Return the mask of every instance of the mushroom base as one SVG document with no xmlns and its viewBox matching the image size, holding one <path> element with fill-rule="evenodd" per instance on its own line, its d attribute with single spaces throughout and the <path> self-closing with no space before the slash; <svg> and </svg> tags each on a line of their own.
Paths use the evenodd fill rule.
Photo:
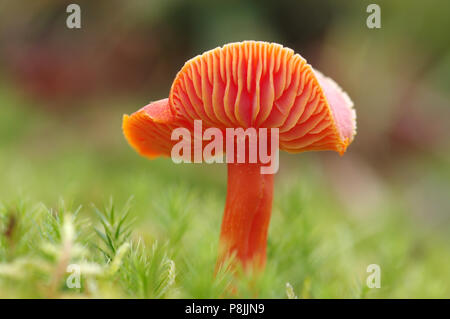
<svg viewBox="0 0 450 319">
<path fill-rule="evenodd" d="M 265 264 L 266 256 L 266 248 L 268 229 L 272 206 L 274 178 L 273 174 L 260 174 L 261 163 L 228 163 L 228 179 L 226 203 L 222 224 L 219 246 L 219 254 L 217 266 L 220 267 L 227 259 L 231 257 L 235 258 L 232 265 L 236 265 L 239 261 L 245 270 L 254 269 L 263 269 Z"/>
</svg>

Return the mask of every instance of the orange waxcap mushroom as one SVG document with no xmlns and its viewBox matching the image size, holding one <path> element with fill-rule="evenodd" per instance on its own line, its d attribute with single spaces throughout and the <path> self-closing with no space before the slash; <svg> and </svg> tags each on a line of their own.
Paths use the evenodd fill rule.
<svg viewBox="0 0 450 319">
<path fill-rule="evenodd" d="M 334 81 L 315 70 L 299 55 L 290 49 L 274 43 L 246 41 L 227 45 L 206 52 L 186 62 L 174 80 L 168 98 L 151 103 L 130 116 L 124 115 L 123 130 L 129 144 L 142 155 L 152 158 L 159 156 L 169 156 L 175 142 L 171 140 L 171 133 L 175 128 L 184 127 L 193 133 L 195 120 L 202 120 L 203 129 L 217 128 L 223 131 L 227 128 L 279 128 L 279 149 L 294 153 L 315 150 L 331 150 L 343 154 L 356 133 L 356 115 L 350 98 Z M 265 175 L 260 173 L 261 162 L 253 163 L 229 163 L 227 196 L 220 240 L 219 266 L 228 257 L 234 254 L 244 267 L 262 268 L 265 264 L 267 232 L 270 218 L 273 192 L 273 174 Z"/>
</svg>

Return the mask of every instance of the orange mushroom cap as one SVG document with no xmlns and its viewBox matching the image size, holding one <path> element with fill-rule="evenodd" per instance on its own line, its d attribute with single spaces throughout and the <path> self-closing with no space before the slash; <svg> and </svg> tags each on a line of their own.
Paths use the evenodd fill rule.
<svg viewBox="0 0 450 319">
<path fill-rule="evenodd" d="M 334 81 L 315 70 L 298 54 L 294 54 L 293 50 L 274 43 L 246 41 L 226 45 L 206 52 L 188 61 L 178 73 L 171 87 L 169 98 L 151 103 L 129 116 L 124 114 L 123 131 L 130 145 L 142 155 L 152 158 L 159 156 L 170 156 L 171 150 L 176 141 L 171 141 L 171 133 L 174 128 L 183 127 L 193 130 L 193 120 L 203 120 L 203 128 L 216 127 L 222 129 L 229 127 L 279 128 L 279 149 L 294 153 L 313 150 L 332 150 L 343 154 L 356 133 L 356 116 L 351 100 Z"/>
</svg>

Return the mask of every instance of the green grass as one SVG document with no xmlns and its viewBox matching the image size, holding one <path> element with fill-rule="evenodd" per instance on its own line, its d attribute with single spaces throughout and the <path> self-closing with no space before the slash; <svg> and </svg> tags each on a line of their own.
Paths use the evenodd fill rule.
<svg viewBox="0 0 450 319">
<path fill-rule="evenodd" d="M 402 198 L 402 190 L 392 183 L 384 186 L 384 196 L 363 216 L 348 214 L 349 209 L 335 193 L 321 168 L 319 155 L 310 154 L 282 157 L 280 171 L 277 176 L 272 219 L 269 232 L 267 265 L 263 275 L 234 277 L 227 273 L 214 274 L 218 239 L 226 189 L 226 170 L 224 165 L 175 165 L 168 159 L 148 160 L 138 157 L 126 144 L 120 130 L 121 113 L 137 109 L 135 101 L 116 102 L 107 112 L 87 109 L 56 114 L 29 107 L 30 102 L 21 100 L 7 92 L 1 92 L 2 113 L 0 127 L 0 298 L 41 298 L 219 298 L 223 297 L 262 298 L 371 298 L 450 297 L 450 241 L 448 232 L 411 214 Z M 370 289 L 366 286 L 367 266 L 375 263 L 381 266 L 381 289 Z M 67 268 L 71 263 L 81 266 L 81 288 L 68 288 L 66 282 L 71 274 Z"/>
</svg>

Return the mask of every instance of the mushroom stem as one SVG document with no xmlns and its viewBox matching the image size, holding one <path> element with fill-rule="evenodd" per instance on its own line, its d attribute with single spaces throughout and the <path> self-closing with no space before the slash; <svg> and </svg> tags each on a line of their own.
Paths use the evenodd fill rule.
<svg viewBox="0 0 450 319">
<path fill-rule="evenodd" d="M 219 246 L 219 255 L 217 265 L 219 268 L 224 261 L 233 256 L 238 263 L 239 261 L 245 270 L 249 268 L 263 270 L 266 258 L 266 244 L 272 206 L 273 190 L 274 178 L 273 174 L 261 174 L 260 169 L 263 164 L 257 163 L 228 163 L 228 179 L 226 203 L 222 224 Z"/>
</svg>

